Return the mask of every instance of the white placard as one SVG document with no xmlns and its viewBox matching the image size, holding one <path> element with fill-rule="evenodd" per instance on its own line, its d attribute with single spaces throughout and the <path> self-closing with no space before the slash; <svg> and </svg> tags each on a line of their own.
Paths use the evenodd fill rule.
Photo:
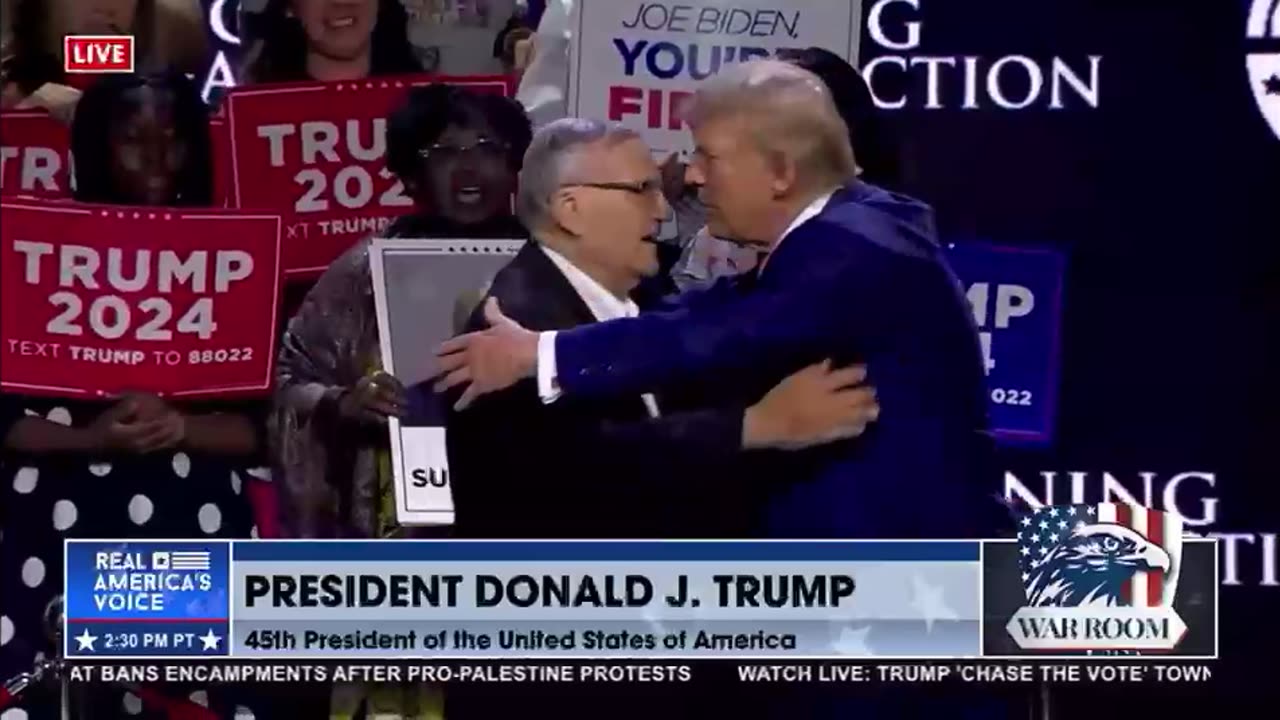
<svg viewBox="0 0 1280 720">
<path fill-rule="evenodd" d="M 401 526 L 448 525 L 455 521 L 445 441 L 445 408 L 435 400 L 430 381 L 436 374 L 435 348 L 453 334 L 458 303 L 465 298 L 472 298 L 516 253 L 526 240 L 499 240 L 381 239 L 372 241 L 369 252 L 383 369 L 404 382 L 410 396 L 410 413 L 402 420 L 393 417 L 389 423 L 397 518 Z"/>
<path fill-rule="evenodd" d="M 771 56 L 780 50 L 819 47 L 829 50 L 857 65 L 861 23 L 861 0 L 674 0 L 670 2 L 647 0 L 578 0 L 573 8 L 568 111 L 571 116 L 614 121 L 641 132 L 655 152 L 687 151 L 691 141 L 675 113 L 683 93 L 690 93 L 700 81 L 728 63 Z"/>
</svg>

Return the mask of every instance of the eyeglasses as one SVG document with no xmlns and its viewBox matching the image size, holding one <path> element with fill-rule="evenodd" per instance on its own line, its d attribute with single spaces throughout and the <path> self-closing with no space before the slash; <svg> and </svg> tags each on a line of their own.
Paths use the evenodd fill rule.
<svg viewBox="0 0 1280 720">
<path fill-rule="evenodd" d="M 647 180 L 632 182 L 596 182 L 568 183 L 561 186 L 566 188 L 581 187 L 623 192 L 647 200 L 651 203 L 658 204 L 663 200 L 664 194 L 661 179 L 652 178 Z M 669 220 L 673 217 L 673 209 L 667 204 L 664 221 Z"/>
<path fill-rule="evenodd" d="M 648 179 L 643 181 L 631 182 L 625 182 L 569 183 L 562 187 L 582 187 L 625 192 L 639 196 L 647 196 L 653 199 L 662 194 L 662 185 L 660 180 L 654 179 Z"/>
<path fill-rule="evenodd" d="M 418 151 L 418 155 L 425 160 L 444 162 L 456 160 L 469 153 L 474 153 L 481 158 L 488 159 L 504 160 L 509 147 L 507 143 L 486 139 L 481 139 L 470 145 L 450 145 L 434 144 Z"/>
</svg>

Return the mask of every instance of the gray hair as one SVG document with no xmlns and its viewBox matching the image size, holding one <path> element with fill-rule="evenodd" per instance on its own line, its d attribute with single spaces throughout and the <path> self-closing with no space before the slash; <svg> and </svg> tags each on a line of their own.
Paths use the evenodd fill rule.
<svg viewBox="0 0 1280 720">
<path fill-rule="evenodd" d="M 818 76 L 791 63 L 769 59 L 733 64 L 701 83 L 683 109 L 684 119 L 692 128 L 716 118 L 739 116 L 749 119 L 750 134 L 757 149 L 768 155 L 786 155 L 796 163 L 802 184 L 826 186 L 847 183 L 859 173 L 849 137 L 850 130 L 839 113 L 827 87 Z"/>
<path fill-rule="evenodd" d="M 641 138 L 638 133 L 622 126 L 590 119 L 564 118 L 545 125 L 536 132 L 524 156 L 515 203 L 516 214 L 528 229 L 543 227 L 548 219 L 551 198 L 565 182 L 572 163 L 583 150 L 598 143 L 614 144 Z"/>
</svg>

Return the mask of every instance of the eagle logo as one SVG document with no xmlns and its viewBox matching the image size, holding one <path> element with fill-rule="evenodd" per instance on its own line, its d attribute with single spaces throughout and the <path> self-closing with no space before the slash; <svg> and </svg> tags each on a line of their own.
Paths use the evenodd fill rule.
<svg viewBox="0 0 1280 720">
<path fill-rule="evenodd" d="M 1113 524 L 1094 524 L 1077 527 L 1044 558 L 1036 563 L 1026 586 L 1030 606 L 1119 606 L 1124 584 L 1139 570 L 1167 572 L 1171 563 L 1168 553 L 1131 529 Z"/>
<path fill-rule="evenodd" d="M 1093 505 L 1049 506 L 1021 518 L 1018 538 L 1022 581 L 1029 607 L 1155 607 L 1171 604 L 1182 529 L 1177 515 L 1118 503 Z"/>
<path fill-rule="evenodd" d="M 1044 506 L 1018 518 L 1017 555 L 1026 604 L 1014 612 L 1004 629 L 1022 650 L 1072 653 L 1139 654 L 1150 650 L 1167 651 L 1176 648 L 1188 629 L 1174 608 L 1183 539 L 1183 519 L 1175 512 L 1158 511 L 1127 502 L 1106 502 L 1093 505 L 1081 504 Z"/>
</svg>

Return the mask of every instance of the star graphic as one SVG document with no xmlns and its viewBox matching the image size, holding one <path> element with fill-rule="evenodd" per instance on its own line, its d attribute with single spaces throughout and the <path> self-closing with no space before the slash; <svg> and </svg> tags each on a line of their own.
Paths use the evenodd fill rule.
<svg viewBox="0 0 1280 720">
<path fill-rule="evenodd" d="M 1031 518 L 1028 516 L 1024 516 L 1021 521 L 1022 524 L 1025 528 L 1025 526 L 1029 526 L 1031 523 Z"/>
<path fill-rule="evenodd" d="M 642 617 L 648 624 L 651 632 L 660 635 L 664 635 L 667 631 L 658 612 L 654 609 L 652 605 L 646 605 L 642 613 Z"/>
<path fill-rule="evenodd" d="M 866 644 L 866 637 L 872 626 L 867 625 L 857 629 L 853 629 L 846 627 L 842 629 L 838 640 L 832 644 L 832 649 L 840 654 L 849 655 L 873 655 L 873 651 Z"/>
<path fill-rule="evenodd" d="M 958 614 L 944 602 L 942 585 L 930 585 L 920 574 L 912 577 L 914 589 L 911 606 L 920 612 L 925 621 L 927 633 L 931 633 L 934 622 L 940 620 L 958 620 Z"/>
<path fill-rule="evenodd" d="M 1264 88 L 1267 95 L 1280 95 L 1280 74 L 1274 74 L 1263 81 Z"/>
<path fill-rule="evenodd" d="M 82 633 L 74 638 L 78 644 L 77 651 L 96 651 L 94 644 L 98 638 L 98 636 L 91 634 L 86 627 Z"/>
<path fill-rule="evenodd" d="M 212 632 L 211 627 L 205 635 L 200 637 L 203 646 L 201 651 L 208 650 L 217 650 L 220 637 Z"/>
</svg>

